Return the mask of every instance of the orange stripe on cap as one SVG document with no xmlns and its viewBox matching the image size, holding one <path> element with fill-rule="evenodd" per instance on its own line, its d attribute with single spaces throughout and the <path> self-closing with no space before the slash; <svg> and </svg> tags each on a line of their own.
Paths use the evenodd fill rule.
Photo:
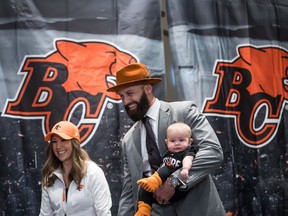
<svg viewBox="0 0 288 216">
<path fill-rule="evenodd" d="M 66 195 L 64 190 L 63 189 L 62 196 L 62 201 L 65 202 L 66 200 Z"/>
</svg>

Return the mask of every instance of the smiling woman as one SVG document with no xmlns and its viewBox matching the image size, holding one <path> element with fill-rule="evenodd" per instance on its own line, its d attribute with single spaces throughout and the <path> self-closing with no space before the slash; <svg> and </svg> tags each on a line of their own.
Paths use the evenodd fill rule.
<svg viewBox="0 0 288 216">
<path fill-rule="evenodd" d="M 40 214 L 41 216 L 48 215 L 100 215 L 107 216 L 111 215 L 110 209 L 112 205 L 111 196 L 108 184 L 103 171 L 95 162 L 91 161 L 89 156 L 85 150 L 80 147 L 80 136 L 78 128 L 73 123 L 66 121 L 60 121 L 52 128 L 51 132 L 46 135 L 45 140 L 48 141 L 47 150 L 47 158 L 42 171 L 42 196 Z"/>
<path fill-rule="evenodd" d="M 73 149 L 71 140 L 66 140 L 55 134 L 52 139 L 51 142 L 52 148 L 55 155 L 59 160 L 60 161 L 62 162 L 63 166 L 64 176 L 66 173 L 66 175 L 70 173 L 72 166 L 73 161 L 72 154 Z M 69 184 L 68 185 L 69 187 Z"/>
</svg>

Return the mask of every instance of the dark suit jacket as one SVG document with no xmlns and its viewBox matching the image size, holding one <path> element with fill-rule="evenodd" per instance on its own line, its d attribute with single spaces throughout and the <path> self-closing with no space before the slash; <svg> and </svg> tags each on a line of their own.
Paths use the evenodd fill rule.
<svg viewBox="0 0 288 216">
<path fill-rule="evenodd" d="M 169 212 L 176 212 L 178 216 L 186 216 L 190 215 L 197 216 L 224 216 L 225 212 L 214 183 L 210 175 L 213 171 L 219 167 L 223 159 L 223 154 L 221 146 L 215 133 L 206 118 L 199 110 L 193 102 L 189 101 L 176 102 L 168 103 L 161 100 L 160 112 L 159 110 L 158 141 L 161 155 L 163 155 L 167 149 L 164 143 L 166 136 L 166 130 L 169 125 L 174 122 L 186 122 L 192 129 L 193 144 L 198 145 L 199 149 L 193 162 L 192 168 L 190 171 L 190 177 L 187 182 L 188 188 L 182 190 L 187 190 L 187 195 L 182 199 L 170 205 L 174 209 Z M 143 176 L 143 169 L 141 151 L 140 126 L 139 122 L 136 122 L 125 135 L 122 142 L 122 146 L 124 165 L 124 173 L 122 193 L 120 199 L 118 212 L 118 216 L 133 216 L 137 208 L 138 194 L 138 186 L 136 182 Z M 157 205 L 153 205 L 153 210 L 152 215 L 166 215 L 161 213 L 161 206 Z M 172 175 L 178 176 L 179 170 Z"/>
</svg>

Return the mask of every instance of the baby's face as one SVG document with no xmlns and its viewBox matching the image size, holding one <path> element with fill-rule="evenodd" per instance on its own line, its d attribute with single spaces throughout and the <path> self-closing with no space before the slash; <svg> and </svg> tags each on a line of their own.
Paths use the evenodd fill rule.
<svg viewBox="0 0 288 216">
<path fill-rule="evenodd" d="M 170 130 L 172 131 L 167 131 L 167 139 L 165 140 L 168 150 L 174 153 L 180 152 L 186 149 L 191 145 L 192 141 L 191 137 L 189 137 L 188 133 L 184 131 Z"/>
</svg>

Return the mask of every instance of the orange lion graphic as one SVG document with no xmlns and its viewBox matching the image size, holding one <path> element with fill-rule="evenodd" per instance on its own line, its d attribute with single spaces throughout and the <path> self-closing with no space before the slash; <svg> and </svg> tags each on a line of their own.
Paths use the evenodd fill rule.
<svg viewBox="0 0 288 216">
<path fill-rule="evenodd" d="M 206 101 L 204 108 L 204 112 L 208 115 L 216 115 L 233 117 L 235 120 L 236 131 L 240 140 L 245 144 L 250 147 L 256 148 L 261 147 L 267 144 L 272 140 L 276 133 L 279 125 L 283 109 L 288 99 L 288 52 L 284 49 L 277 47 L 267 47 L 241 46 L 238 49 L 238 56 L 231 62 L 218 61 L 215 67 L 214 74 L 218 75 L 218 79 L 213 98 Z"/>
<path fill-rule="evenodd" d="M 78 125 L 81 135 L 81 141 L 88 142 L 93 133 L 97 128 L 106 104 L 108 100 L 116 102 L 120 101 L 120 97 L 115 93 L 106 91 L 107 88 L 115 85 L 115 74 L 118 69 L 128 64 L 138 62 L 137 58 L 128 52 L 121 50 L 114 45 L 107 42 L 99 41 L 79 42 L 63 39 L 55 41 L 55 51 L 44 57 L 27 57 L 24 61 L 23 66 L 20 73 L 25 75 L 19 91 L 14 100 L 9 100 L 3 113 L 7 116 L 16 116 L 19 118 L 44 119 L 43 132 L 44 134 L 49 132 L 50 128 L 60 120 L 78 119 L 78 122 L 73 122 Z"/>
</svg>

